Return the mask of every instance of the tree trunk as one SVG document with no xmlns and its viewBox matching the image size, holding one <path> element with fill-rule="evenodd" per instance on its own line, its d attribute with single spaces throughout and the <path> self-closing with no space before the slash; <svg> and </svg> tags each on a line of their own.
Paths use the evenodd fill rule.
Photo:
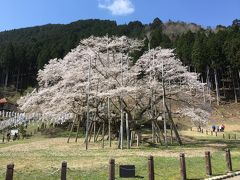
<svg viewBox="0 0 240 180">
<path fill-rule="evenodd" d="M 18 68 L 18 70 L 16 82 L 16 91 L 18 91 L 19 82 L 20 72 L 20 68 Z"/>
<path fill-rule="evenodd" d="M 23 88 L 23 74 L 21 74 L 20 77 L 20 90 L 24 89 Z"/>
<path fill-rule="evenodd" d="M 240 87 L 239 83 L 240 77 L 240 71 L 238 69 L 238 77 L 237 82 L 238 86 L 239 98 L 240 96 Z"/>
<path fill-rule="evenodd" d="M 6 73 L 4 86 L 6 89 L 8 85 L 9 72 L 8 68 L 6 69 Z"/>
<path fill-rule="evenodd" d="M 220 96 L 218 82 L 217 74 L 217 70 L 215 68 L 214 70 L 214 75 L 215 81 L 216 93 L 217 105 L 221 104 L 220 103 Z"/>
<path fill-rule="evenodd" d="M 203 98 L 205 104 L 206 102 L 205 89 L 205 88 L 204 84 L 203 86 Z M 204 83 L 203 80 L 203 76 L 201 76 L 202 83 Z"/>
<path fill-rule="evenodd" d="M 209 71 L 209 66 L 207 66 L 207 74 L 206 72 L 207 76 L 206 78 L 207 84 L 207 92 L 210 96 L 210 105 L 211 103 L 211 85 L 209 73 L 210 69 Z"/>
<path fill-rule="evenodd" d="M 236 87 L 235 83 L 235 79 L 233 75 L 233 73 L 230 69 L 231 73 L 230 71 L 231 75 L 233 84 L 234 95 L 235 103 L 237 103 L 238 102 L 237 97 Z"/>
<path fill-rule="evenodd" d="M 225 84 L 223 80 L 222 84 L 223 82 L 223 95 L 225 99 L 226 97 Z"/>
<path fill-rule="evenodd" d="M 237 77 L 237 81 L 238 93 L 239 98 L 240 96 L 240 83 L 239 85 L 240 76 L 238 79 Z"/>
<path fill-rule="evenodd" d="M 2 69 L 0 69 L 1 71 L 1 83 L 0 81 L 1 85 L 4 85 L 4 80 L 5 82 L 4 76 L 5 78 L 4 70 Z"/>
</svg>

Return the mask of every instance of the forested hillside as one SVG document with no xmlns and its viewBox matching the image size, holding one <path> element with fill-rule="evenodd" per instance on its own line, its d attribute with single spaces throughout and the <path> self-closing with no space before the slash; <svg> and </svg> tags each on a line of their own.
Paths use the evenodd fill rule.
<svg viewBox="0 0 240 180">
<path fill-rule="evenodd" d="M 200 72 L 202 81 L 207 83 L 209 89 L 215 90 L 218 96 L 217 101 L 224 98 L 227 100 L 232 99 L 236 101 L 240 96 L 239 79 L 240 81 L 240 20 L 234 20 L 232 26 L 226 27 L 218 25 L 216 29 L 204 28 L 193 23 L 189 24 L 182 22 L 176 22 L 170 21 L 164 24 L 160 19 L 156 18 L 151 24 L 143 24 L 138 21 L 128 23 L 130 24 L 118 25 L 115 21 L 103 20 L 80 20 L 67 25 L 59 24 L 49 24 L 47 25 L 0 32 L 0 85 L 4 87 L 10 87 L 14 88 L 18 91 L 22 91 L 29 86 L 36 86 L 36 77 L 38 70 L 42 68 L 51 58 L 61 58 L 69 52 L 72 48 L 76 47 L 80 40 L 88 37 L 92 35 L 98 36 L 102 36 L 107 34 L 112 35 L 124 35 L 134 38 L 146 38 L 146 46 L 138 53 L 134 55 L 138 57 L 147 49 L 148 42 L 147 37 L 151 40 L 151 48 L 159 46 L 166 48 L 175 48 L 177 54 L 184 64 L 189 66 L 192 71 Z"/>
</svg>

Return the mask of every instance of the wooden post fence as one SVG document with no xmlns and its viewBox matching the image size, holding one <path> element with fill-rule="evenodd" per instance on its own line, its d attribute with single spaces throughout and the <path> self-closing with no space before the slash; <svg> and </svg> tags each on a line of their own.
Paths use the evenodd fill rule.
<svg viewBox="0 0 240 180">
<path fill-rule="evenodd" d="M 230 134 L 228 134 L 228 138 L 230 141 L 231 137 Z"/>
<path fill-rule="evenodd" d="M 154 180 L 155 179 L 154 172 L 154 163 L 153 156 L 150 155 L 148 158 L 148 175 L 149 179 L 148 177 L 149 180 Z"/>
<path fill-rule="evenodd" d="M 225 139 L 225 134 L 223 134 L 223 139 Z"/>
<path fill-rule="evenodd" d="M 211 159 L 210 153 L 211 152 L 207 151 L 205 153 L 205 159 L 206 171 L 206 175 L 211 176 L 212 174 Z"/>
<path fill-rule="evenodd" d="M 14 166 L 14 164 L 9 164 L 8 163 L 6 172 L 6 176 L 5 180 L 13 180 Z"/>
<path fill-rule="evenodd" d="M 231 156 L 230 149 L 226 149 L 226 163 L 228 172 L 231 172 L 232 170 L 232 165 Z"/>
<path fill-rule="evenodd" d="M 180 172 L 181 180 L 187 180 L 186 163 L 185 159 L 185 155 L 184 153 L 180 153 Z M 210 151 L 205 151 L 205 167 L 207 177 L 212 175 L 211 154 Z M 154 159 L 152 155 L 148 156 L 148 180 L 155 180 L 154 165 Z M 227 168 L 227 172 L 231 172 L 233 171 L 232 164 L 230 149 L 226 149 L 225 151 L 226 163 Z M 115 180 L 115 159 L 110 159 L 109 162 L 109 176 L 108 180 Z M 14 169 L 14 165 L 13 163 L 7 165 L 6 174 L 5 180 L 13 180 Z M 65 161 L 62 162 L 61 171 L 61 180 L 67 180 L 67 162 Z"/>
<path fill-rule="evenodd" d="M 180 168 L 181 180 L 186 180 L 187 179 L 186 176 L 187 178 L 186 172 L 186 168 L 185 157 L 184 153 L 181 153 L 180 156 Z"/>
<path fill-rule="evenodd" d="M 114 159 L 110 159 L 109 162 L 109 180 L 115 180 L 115 160 Z"/>
<path fill-rule="evenodd" d="M 217 136 L 217 130 L 215 133 L 215 136 Z"/>
<path fill-rule="evenodd" d="M 61 180 L 66 180 L 67 178 L 67 162 L 65 161 L 62 162 L 61 171 Z"/>
</svg>

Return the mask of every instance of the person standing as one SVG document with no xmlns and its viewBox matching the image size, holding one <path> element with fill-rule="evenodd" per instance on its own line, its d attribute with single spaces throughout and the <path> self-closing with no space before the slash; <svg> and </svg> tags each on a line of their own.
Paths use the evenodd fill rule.
<svg viewBox="0 0 240 180">
<path fill-rule="evenodd" d="M 212 131 L 215 132 L 216 128 L 216 126 L 214 125 L 212 125 Z"/>
</svg>

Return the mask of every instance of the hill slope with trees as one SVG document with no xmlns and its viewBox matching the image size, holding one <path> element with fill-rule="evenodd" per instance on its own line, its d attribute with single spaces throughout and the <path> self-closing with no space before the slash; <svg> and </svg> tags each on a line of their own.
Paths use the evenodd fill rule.
<svg viewBox="0 0 240 180">
<path fill-rule="evenodd" d="M 4 87 L 12 87 L 17 91 L 21 91 L 25 89 L 29 86 L 36 86 L 36 79 L 38 71 L 52 58 L 63 58 L 68 52 L 79 44 L 80 40 L 88 37 L 92 35 L 96 36 L 113 35 L 119 36 L 124 35 L 133 38 L 145 39 L 145 45 L 140 53 L 132 55 L 137 58 L 141 56 L 143 52 L 147 50 L 148 38 L 152 48 L 159 46 L 166 48 L 174 48 L 177 55 L 185 65 L 189 66 L 190 70 L 198 72 L 202 81 L 207 83 L 208 89 L 215 90 L 218 102 L 222 99 L 234 99 L 236 102 L 240 96 L 240 90 L 239 86 L 240 74 L 240 20 L 234 20 L 232 26 L 226 27 L 220 25 L 213 29 L 209 28 L 205 29 L 198 25 L 192 23 L 188 24 L 183 22 L 175 22 L 171 21 L 164 23 L 157 17 L 152 23 L 146 24 L 136 21 L 121 25 L 117 25 L 116 21 L 94 19 L 90 20 L 82 20 L 67 24 L 51 24 L 8 31 L 0 32 L 0 85 Z"/>
</svg>

